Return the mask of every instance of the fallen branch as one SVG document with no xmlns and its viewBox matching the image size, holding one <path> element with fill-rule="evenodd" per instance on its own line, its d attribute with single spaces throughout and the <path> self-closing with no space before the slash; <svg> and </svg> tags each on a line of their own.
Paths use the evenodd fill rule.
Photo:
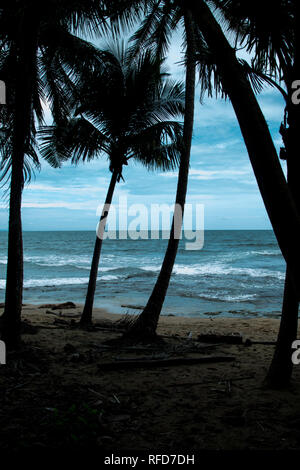
<svg viewBox="0 0 300 470">
<path fill-rule="evenodd" d="M 215 343 L 236 344 L 242 344 L 243 342 L 243 337 L 240 335 L 227 335 L 207 334 L 201 334 L 200 336 L 199 334 L 197 340 L 200 342 L 207 343 L 211 343 L 215 344 Z"/>
<path fill-rule="evenodd" d="M 244 344 L 245 346 L 258 345 L 267 345 L 274 346 L 276 345 L 276 341 L 257 341 L 249 339 L 247 339 Z"/>
<path fill-rule="evenodd" d="M 188 386 L 188 387 L 192 386 L 201 385 L 209 385 L 216 384 L 216 381 L 204 381 L 202 382 L 191 382 L 173 383 L 167 386 L 170 387 L 183 387 Z M 252 374 L 248 376 L 246 376 L 233 378 L 227 379 L 231 382 L 238 381 L 249 380 L 255 377 L 255 376 L 256 375 Z M 222 381 L 225 382 L 226 380 Z M 220 383 L 220 382 L 221 381 L 217 382 Z"/>
<path fill-rule="evenodd" d="M 149 360 L 142 360 L 134 361 L 130 360 L 126 361 L 114 362 L 98 364 L 98 368 L 101 370 L 114 370 L 127 369 L 146 368 L 169 367 L 173 366 L 192 365 L 211 363 L 220 362 L 231 362 L 235 360 L 235 357 L 231 356 L 205 356 L 207 357 L 195 358 L 175 358 L 171 359 Z"/>
<path fill-rule="evenodd" d="M 136 310 L 143 310 L 145 307 L 137 305 L 123 304 L 120 306 L 123 308 L 128 308 Z"/>
</svg>

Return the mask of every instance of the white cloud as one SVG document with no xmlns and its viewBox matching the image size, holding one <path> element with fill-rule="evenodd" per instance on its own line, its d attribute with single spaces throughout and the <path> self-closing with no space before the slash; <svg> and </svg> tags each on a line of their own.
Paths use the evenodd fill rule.
<svg viewBox="0 0 300 470">
<path fill-rule="evenodd" d="M 60 201 L 56 202 L 36 202 L 38 203 L 32 202 L 23 202 L 22 205 L 23 208 L 36 208 L 40 209 L 53 208 L 60 208 L 72 210 L 80 210 L 91 211 L 95 212 L 99 201 L 76 202 L 73 202 Z"/>
<path fill-rule="evenodd" d="M 199 180 L 205 180 L 228 179 L 233 179 L 238 176 L 245 175 L 252 175 L 248 168 L 244 169 L 235 170 L 237 169 L 219 170 L 203 170 L 191 169 L 189 173 L 190 179 Z M 175 172 L 170 172 L 166 173 L 162 173 L 159 175 L 164 177 L 171 178 L 178 177 L 178 174 Z"/>
</svg>

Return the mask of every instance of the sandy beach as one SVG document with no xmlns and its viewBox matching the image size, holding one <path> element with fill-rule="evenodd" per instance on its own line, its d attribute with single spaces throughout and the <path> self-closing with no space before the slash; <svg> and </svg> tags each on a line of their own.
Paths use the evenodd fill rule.
<svg viewBox="0 0 300 470">
<path fill-rule="evenodd" d="M 142 450 L 177 450 L 298 449 L 300 445 L 300 366 L 294 368 L 294 382 L 288 391 L 267 390 L 262 384 L 273 353 L 273 345 L 254 343 L 275 341 L 280 320 L 263 318 L 251 319 L 232 319 L 214 317 L 194 319 L 169 316 L 160 318 L 158 332 L 164 343 L 132 346 L 110 341 L 123 336 L 122 316 L 110 314 L 100 309 L 95 309 L 94 316 L 96 327 L 90 331 L 83 331 L 75 327 L 82 308 L 79 304 L 65 308 L 51 304 L 42 306 L 23 305 L 24 347 L 22 351 L 7 356 L 7 367 L 0 367 L 0 439 L 3 448 L 13 449 L 37 447 L 58 448 L 89 446 L 107 451 Z M 242 344 L 210 344 L 197 341 L 199 334 L 242 335 Z M 128 366 L 128 362 L 177 359 L 188 360 L 184 365 L 164 364 L 148 368 L 142 365 Z M 188 363 L 189 359 L 208 357 L 231 357 L 230 362 Z"/>
</svg>

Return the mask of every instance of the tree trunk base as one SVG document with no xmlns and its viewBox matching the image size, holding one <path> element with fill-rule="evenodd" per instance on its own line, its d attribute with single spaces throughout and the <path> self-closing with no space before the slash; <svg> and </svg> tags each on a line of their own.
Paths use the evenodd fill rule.
<svg viewBox="0 0 300 470">
<path fill-rule="evenodd" d="M 281 367 L 279 365 L 275 367 L 271 367 L 263 383 L 266 388 L 281 390 L 290 388 L 291 384 L 292 366 L 287 369 L 286 364 Z"/>
<path fill-rule="evenodd" d="M 123 335 L 123 339 L 131 342 L 140 343 L 148 343 L 146 344 L 153 343 L 161 342 L 163 341 L 156 332 L 156 328 L 151 326 L 146 325 L 138 319 L 133 324 Z"/>
<path fill-rule="evenodd" d="M 93 324 L 92 320 L 83 320 L 81 319 L 77 324 L 79 328 L 83 329 L 84 330 L 88 330 L 92 328 L 93 328 L 94 325 Z"/>
</svg>

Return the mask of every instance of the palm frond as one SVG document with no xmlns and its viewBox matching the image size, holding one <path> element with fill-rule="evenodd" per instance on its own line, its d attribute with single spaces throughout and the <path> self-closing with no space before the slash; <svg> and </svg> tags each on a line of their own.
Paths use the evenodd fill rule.
<svg viewBox="0 0 300 470">
<path fill-rule="evenodd" d="M 53 166 L 60 166 L 65 161 L 70 160 L 76 164 L 80 161 L 88 161 L 96 156 L 100 156 L 102 152 L 107 152 L 109 143 L 108 138 L 97 129 L 87 120 L 82 117 L 78 118 L 74 118 L 58 126 L 44 126 L 39 130 L 40 148 L 41 154 L 45 160 Z"/>
</svg>

